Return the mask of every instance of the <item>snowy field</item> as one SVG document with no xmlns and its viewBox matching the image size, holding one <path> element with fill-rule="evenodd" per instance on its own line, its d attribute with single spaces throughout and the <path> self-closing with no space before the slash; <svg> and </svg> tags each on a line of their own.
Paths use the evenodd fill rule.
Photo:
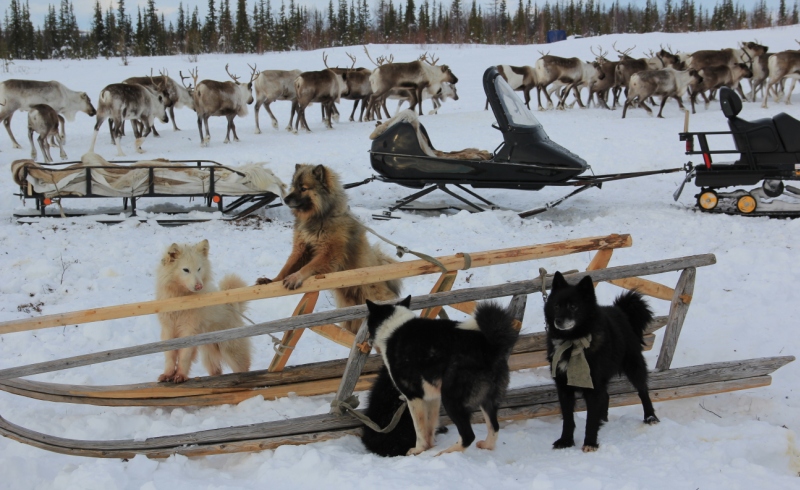
<svg viewBox="0 0 800 490">
<path fill-rule="evenodd" d="M 497 450 L 490 452 L 471 447 L 464 454 L 383 459 L 367 453 L 356 437 L 262 452 L 191 459 L 179 456 L 159 461 L 138 457 L 129 461 L 67 457 L 0 438 L 0 488 L 139 489 L 358 488 L 693 489 L 800 488 L 800 453 L 795 436 L 800 424 L 800 363 L 794 362 L 776 372 L 771 387 L 656 404 L 661 425 L 643 426 L 640 406 L 611 409 L 609 422 L 600 432 L 601 449 L 595 453 L 550 449 L 560 433 L 560 416 L 507 424 L 501 431 Z M 709 215 L 693 212 L 695 187 L 690 183 L 677 204 L 671 195 L 684 176 L 680 173 L 606 184 L 602 190 L 591 189 L 547 213 L 523 221 L 515 214 L 561 196 L 560 188 L 536 192 L 488 190 L 483 194 L 509 211 L 399 214 L 402 220 L 374 221 L 370 217 L 411 191 L 379 181 L 348 191 L 352 211 L 378 232 L 413 249 L 439 256 L 615 233 L 631 233 L 635 245 L 615 252 L 611 266 L 703 253 L 715 253 L 718 264 L 698 270 L 694 299 L 683 329 L 673 366 L 799 353 L 800 296 L 795 289 L 800 221 Z M 260 276 L 275 276 L 289 254 L 293 216 L 283 207 L 263 212 L 265 221 L 238 226 L 217 221 L 174 228 L 133 221 L 109 227 L 74 218 L 21 226 L 11 216 L 24 208 L 9 174 L 0 180 L 0 322 L 39 315 L 24 305 L 39 305 L 43 314 L 147 300 L 154 297 L 154 270 L 169 243 L 209 240 L 216 273 L 237 272 L 250 283 Z M 491 151 L 502 141 L 484 104 L 481 77 L 486 66 L 501 63 L 533 65 L 543 48 L 555 55 L 591 58 L 589 46 L 635 47 L 635 55 L 663 44 L 682 51 L 729 47 L 755 38 L 773 52 L 796 48 L 800 27 L 754 31 L 686 34 L 618 35 L 568 41 L 549 46 L 371 46 L 372 57 L 391 53 L 397 61 L 414 59 L 425 51 L 433 52 L 457 74 L 460 101 L 447 101 L 438 115 L 421 119 L 436 147 L 445 151 L 477 146 Z M 341 104 L 342 121 L 331 131 L 323 128 L 316 105 L 307 112 L 312 134 L 273 130 L 261 111 L 262 135 L 255 135 L 252 113 L 236 122 L 241 142 L 223 146 L 224 118 L 211 120 L 211 146 L 200 148 L 193 112 L 177 110 L 180 133 L 160 124 L 161 138 L 144 141 L 145 158 L 205 158 L 233 166 L 262 160 L 287 183 L 297 163 L 325 164 L 339 172 L 344 183 L 372 176 L 367 153 L 372 123 L 347 123 L 351 102 Z M 12 422 L 51 435 L 81 439 L 135 439 L 326 413 L 332 396 L 270 400 L 254 398 L 233 406 L 170 409 L 110 408 L 40 402 L 0 392 L 0 414 Z M 585 158 L 597 174 L 678 167 L 687 161 L 677 134 L 683 128 L 683 113 L 670 101 L 661 120 L 632 109 L 624 121 L 619 110 L 582 109 L 536 113 L 551 138 Z M 153 316 L 4 335 L 0 339 L 0 369 L 158 340 L 160 327 Z M 86 91 L 95 103 L 104 85 L 165 67 L 174 78 L 195 65 L 184 58 L 132 59 L 128 67 L 116 60 L 16 62 L 3 78 L 58 79 L 73 89 Z M 162 370 L 161 354 L 41 375 L 33 379 L 69 384 L 107 385 L 154 381 Z M 246 77 L 248 62 L 262 69 L 321 69 L 321 51 L 250 56 L 199 56 L 200 77 L 226 80 L 224 65 Z M 592 256 L 587 253 L 563 258 L 473 270 L 460 276 L 455 287 L 480 286 L 532 278 L 542 266 L 549 271 L 585 268 Z M 348 351 L 309 333 L 302 338 L 290 365 L 345 357 Z M 67 153 L 75 160 L 89 148 L 94 120 L 81 113 L 67 127 Z M 12 149 L 6 134 L 0 134 L 0 156 L 6 164 L 29 155 L 24 114 L 17 114 L 11 126 L 25 150 Z M 251 319 L 265 321 L 290 316 L 294 301 L 266 300 L 250 304 Z M 691 118 L 691 130 L 728 130 L 716 103 Z M 769 109 L 745 102 L 742 118 L 768 117 L 783 111 L 800 118 L 800 107 L 771 104 Z M 543 330 L 540 297 L 530 296 L 523 333 Z M 257 338 L 254 369 L 266 369 L 273 353 L 269 338 Z M 360 47 L 328 49 L 329 64 L 347 64 L 346 50 L 369 67 Z M 515 374 L 511 386 L 550 382 L 545 369 Z M 412 295 L 428 293 L 433 281 L 428 277 L 405 281 L 404 291 Z M 104 126 L 96 150 L 110 160 L 116 155 Z M 272 104 L 282 129 L 288 119 L 289 103 Z M 620 289 L 605 284 L 598 287 L 601 302 L 610 302 Z M 448 447 L 458 436 L 453 430 L 437 439 L 437 447 Z M 649 365 L 655 366 L 661 334 L 653 350 L 645 354 Z M 667 302 L 651 300 L 657 314 L 667 314 Z M 576 441 L 582 441 L 585 415 L 579 414 Z M 653 279 L 674 286 L 677 272 Z M 122 141 L 126 154 L 135 156 L 130 135 Z M 317 308 L 333 308 L 331 297 L 324 295 Z M 112 200 L 85 201 L 79 206 L 104 206 Z M 433 193 L 425 202 L 451 202 Z M 479 439 L 486 433 L 483 424 L 475 426 Z M 204 369 L 197 363 L 191 373 L 202 376 Z"/>
</svg>

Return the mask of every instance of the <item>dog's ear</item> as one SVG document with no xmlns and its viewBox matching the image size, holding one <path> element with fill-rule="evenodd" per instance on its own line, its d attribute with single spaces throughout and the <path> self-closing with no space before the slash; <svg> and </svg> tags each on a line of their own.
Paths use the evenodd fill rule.
<svg viewBox="0 0 800 490">
<path fill-rule="evenodd" d="M 406 308 L 410 308 L 411 299 L 411 295 L 409 295 L 401 301 L 401 302 L 397 304 Z"/>
<path fill-rule="evenodd" d="M 581 291 L 588 293 L 589 291 L 594 296 L 595 289 L 594 284 L 590 276 L 587 275 L 579 282 L 578 287 Z"/>
<path fill-rule="evenodd" d="M 195 245 L 196 250 L 198 251 L 203 255 L 207 257 L 209 253 L 210 245 L 207 239 L 204 240 Z"/>
<path fill-rule="evenodd" d="M 371 314 L 374 312 L 377 305 L 368 299 L 366 301 L 366 305 L 370 314 Z"/>
<path fill-rule="evenodd" d="M 296 172 L 301 168 L 301 164 L 296 164 L 295 167 L 295 172 Z"/>
<path fill-rule="evenodd" d="M 312 171 L 312 175 L 323 185 L 327 185 L 327 169 L 322 165 L 317 165 Z"/>
<path fill-rule="evenodd" d="M 561 271 L 557 271 L 554 276 L 553 278 L 552 285 L 552 290 L 554 290 L 568 286 L 568 283 L 560 272 Z"/>
<path fill-rule="evenodd" d="M 167 250 L 161 262 L 166 265 L 167 264 L 173 262 L 179 258 L 181 254 L 181 250 L 179 245 L 177 243 L 173 243 Z"/>
</svg>

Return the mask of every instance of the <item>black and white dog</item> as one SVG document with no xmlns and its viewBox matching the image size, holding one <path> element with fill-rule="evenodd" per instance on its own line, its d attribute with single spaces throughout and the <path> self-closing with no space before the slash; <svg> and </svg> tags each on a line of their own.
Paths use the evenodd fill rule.
<svg viewBox="0 0 800 490">
<path fill-rule="evenodd" d="M 518 336 L 510 312 L 494 303 L 481 303 L 476 309 L 474 318 L 460 323 L 452 320 L 418 318 L 409 308 L 410 296 L 396 305 L 380 305 L 367 301 L 369 311 L 368 326 L 373 345 L 378 353 L 382 355 L 387 373 L 397 390 L 407 401 L 416 437 L 416 445 L 407 450 L 407 454 L 418 454 L 432 447 L 439 420 L 439 412 L 442 405 L 459 432 L 459 442 L 438 454 L 464 450 L 476 439 L 470 421 L 471 413 L 480 407 L 487 423 L 488 433 L 486 440 L 476 443 L 479 448 L 491 449 L 495 447 L 499 425 L 497 418 L 498 407 L 505 395 L 509 380 L 508 359 Z M 378 387 L 394 400 L 375 400 L 374 392 L 369 400 L 371 404 L 379 401 L 388 406 L 396 407 L 397 393 L 389 389 L 385 381 Z M 402 438 L 403 434 L 399 427 L 382 438 L 384 444 L 390 444 L 392 438 Z"/>
<path fill-rule="evenodd" d="M 556 449 L 574 446 L 573 436 L 575 425 L 573 416 L 576 390 L 582 390 L 587 408 L 587 418 L 583 452 L 594 451 L 598 448 L 597 436 L 600 426 L 608 417 L 609 397 L 607 386 L 612 377 L 624 373 L 637 390 L 644 409 L 644 422 L 651 425 L 659 422 L 650 399 L 647 384 L 647 367 L 642 352 L 644 330 L 653 318 L 652 312 L 640 294 L 632 291 L 624 293 L 616 299 L 613 306 L 601 306 L 597 304 L 592 277 L 586 276 L 576 285 L 569 285 L 560 272 L 555 272 L 552 289 L 545 305 L 545 315 L 547 327 L 547 351 L 552 373 L 556 383 L 563 419 L 562 435 L 553 445 Z"/>
</svg>

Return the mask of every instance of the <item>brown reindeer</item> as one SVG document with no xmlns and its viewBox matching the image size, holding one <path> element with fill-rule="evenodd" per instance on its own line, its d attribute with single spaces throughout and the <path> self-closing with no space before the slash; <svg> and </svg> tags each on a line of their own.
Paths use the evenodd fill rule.
<svg viewBox="0 0 800 490">
<path fill-rule="evenodd" d="M 317 102 L 323 105 L 323 121 L 328 128 L 332 129 L 331 119 L 334 112 L 334 105 L 343 95 L 347 94 L 348 87 L 345 81 L 345 75 L 336 73 L 332 70 L 326 68 L 325 70 L 304 72 L 295 80 L 296 100 L 292 108 L 292 118 L 296 112 L 297 116 L 294 132 L 298 131 L 301 124 L 309 133 L 310 131 L 305 115 L 306 108 L 313 102 Z"/>
<path fill-rule="evenodd" d="M 430 88 L 432 92 L 438 94 L 441 89 L 441 84 L 445 82 L 453 84 L 457 83 L 458 79 L 446 65 L 436 66 L 437 58 L 428 59 L 427 53 L 418 60 L 406 63 L 389 63 L 378 66 L 372 73 L 370 77 L 370 83 L 373 93 L 370 103 L 371 107 L 392 89 L 397 88 L 415 88 L 415 101 L 419 103 L 418 110 L 419 115 L 422 115 L 422 108 L 423 92 Z"/>
<path fill-rule="evenodd" d="M 591 104 L 595 93 L 597 96 L 597 103 L 607 109 L 611 110 L 617 106 L 621 89 L 615 86 L 615 76 L 616 68 L 619 62 L 612 62 L 605 57 L 609 53 L 603 50 L 599 45 L 599 53 L 595 53 L 594 48 L 589 49 L 595 57 L 596 68 L 604 73 L 604 78 L 594 80 L 590 83 L 587 107 Z M 609 91 L 613 94 L 613 103 L 611 108 L 607 103 Z"/>
<path fill-rule="evenodd" d="M 553 104 L 550 95 L 563 87 L 559 97 L 559 102 L 556 108 L 561 110 L 565 109 L 565 101 L 570 91 L 575 91 L 575 96 L 580 107 L 585 107 L 580 98 L 578 88 L 583 85 L 589 85 L 594 76 L 601 81 L 606 75 L 594 65 L 576 58 L 565 58 L 545 54 L 535 63 L 535 77 L 537 81 L 537 97 L 539 105 L 539 110 L 543 110 L 540 94 L 544 91 L 548 104 L 548 108 L 552 108 Z M 553 88 L 547 88 L 552 84 Z"/>
<path fill-rule="evenodd" d="M 349 53 L 346 53 L 352 62 L 350 68 L 328 67 L 326 62 L 327 58 L 323 57 L 327 68 L 342 76 L 347 86 L 347 93 L 342 95 L 343 99 L 355 101 L 354 102 L 349 120 L 354 121 L 354 115 L 360 101 L 361 107 L 359 122 L 363 121 L 364 114 L 367 108 L 368 102 L 372 94 L 372 90 L 369 81 L 369 76 L 373 73 L 369 69 L 361 67 L 355 68 L 357 58 Z M 338 122 L 339 113 L 334 103 L 333 108 L 333 117 Z"/>
<path fill-rule="evenodd" d="M 745 63 L 738 63 L 730 67 L 726 65 L 707 67 L 698 71 L 703 81 L 692 88 L 691 95 L 692 114 L 696 114 L 695 107 L 696 101 L 698 94 L 702 96 L 705 101 L 706 110 L 711 102 L 704 92 L 708 91 L 717 90 L 723 86 L 731 88 L 738 88 L 741 80 L 744 78 L 752 78 L 753 72 Z"/>
<path fill-rule="evenodd" d="M 258 76 L 257 67 L 248 65 L 251 70 L 250 80 L 246 82 L 239 82 L 239 77 L 231 74 L 226 63 L 225 71 L 233 81 L 221 82 L 207 79 L 197 83 L 197 69 L 191 74 L 195 84 L 193 95 L 197 117 L 198 128 L 201 140 L 201 146 L 207 146 L 210 141 L 210 136 L 208 120 L 211 116 L 225 116 L 228 123 L 224 143 L 230 143 L 230 133 L 233 132 L 234 141 L 239 141 L 234 122 L 236 116 L 243 117 L 247 115 L 247 105 L 252 104 L 254 100 L 252 93 L 253 80 Z M 205 124 L 205 138 L 203 134 L 203 124 Z"/>
<path fill-rule="evenodd" d="M 49 138 L 51 138 L 58 144 L 60 151 L 60 157 L 62 160 L 67 158 L 59 132 L 59 126 L 60 122 L 58 114 L 54 109 L 45 104 L 36 104 L 31 107 L 28 113 L 28 134 L 31 147 L 31 159 L 36 160 L 37 154 L 33 139 L 33 132 L 38 133 L 38 138 L 39 146 L 44 156 L 45 162 L 50 163 L 53 161 L 50 152 L 50 146 Z"/>
<path fill-rule="evenodd" d="M 150 76 L 138 77 L 131 77 L 123 81 L 123 83 L 132 84 L 137 84 L 152 88 L 155 92 L 165 92 L 171 103 L 168 107 L 169 118 L 171 119 L 174 131 L 180 131 L 176 123 L 174 113 L 174 108 L 188 107 L 194 111 L 194 101 L 191 95 L 187 89 L 168 76 L 168 74 L 165 70 L 159 72 L 159 77 L 153 77 L 152 72 Z M 154 136 L 158 137 L 159 135 L 154 126 L 152 129 Z"/>
</svg>

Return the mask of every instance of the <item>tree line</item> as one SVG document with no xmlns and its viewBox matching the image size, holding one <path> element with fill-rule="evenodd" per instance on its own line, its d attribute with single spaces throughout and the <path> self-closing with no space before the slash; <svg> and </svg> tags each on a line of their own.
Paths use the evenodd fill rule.
<svg viewBox="0 0 800 490">
<path fill-rule="evenodd" d="M 31 18 L 28 0 L 11 0 L 0 28 L 0 59 L 51 59 L 144 56 L 184 54 L 194 56 L 204 53 L 262 53 L 266 51 L 306 50 L 335 46 L 375 43 L 544 44 L 548 30 L 563 29 L 570 35 L 590 36 L 615 33 L 682 32 L 756 28 L 798 23 L 798 0 L 790 7 L 782 0 L 777 11 L 769 10 L 765 0 L 757 0 L 749 10 L 731 0 L 721 0 L 712 8 L 704 8 L 693 0 L 665 0 L 660 7 L 655 0 L 647 0 L 644 8 L 631 4 L 622 5 L 619 0 L 607 5 L 596 0 L 546 0 L 544 4 L 524 0 L 495 0 L 488 6 L 478 5 L 476 0 L 467 5 L 466 0 L 423 0 L 418 4 L 413 0 L 378 0 L 372 7 L 364 0 L 330 0 L 326 10 L 298 5 L 295 1 L 261 0 L 234 0 L 233 10 L 229 0 L 209 0 L 206 14 L 202 17 L 197 7 L 179 5 L 176 19 L 167 21 L 163 13 L 159 14 L 154 0 L 148 0 L 145 7 L 128 8 L 123 0 L 119 0 L 116 8 L 103 8 L 97 0 L 89 29 L 79 27 L 71 0 L 62 0 L 58 6 L 50 4 L 42 22 L 35 27 Z"/>
</svg>

